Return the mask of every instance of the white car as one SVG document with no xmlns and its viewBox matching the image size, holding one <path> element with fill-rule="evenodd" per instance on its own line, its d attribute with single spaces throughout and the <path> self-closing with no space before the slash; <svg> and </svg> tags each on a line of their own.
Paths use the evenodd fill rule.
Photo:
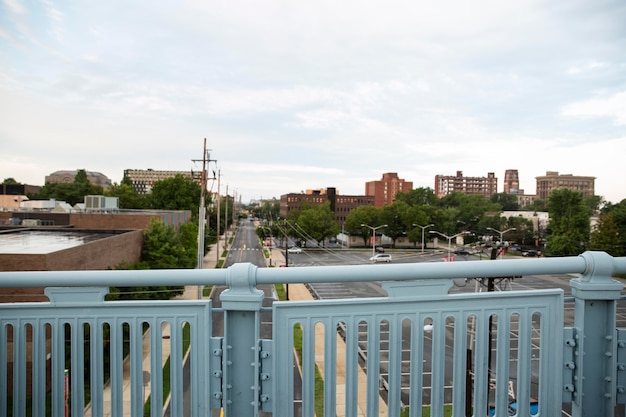
<svg viewBox="0 0 626 417">
<path fill-rule="evenodd" d="M 291 254 L 298 254 L 302 253 L 302 249 L 298 247 L 292 247 L 288 248 L 287 252 Z"/>
<path fill-rule="evenodd" d="M 373 263 L 377 263 L 382 262 L 390 263 L 392 260 L 391 254 L 382 254 L 380 253 L 373 256 L 368 259 Z"/>
</svg>

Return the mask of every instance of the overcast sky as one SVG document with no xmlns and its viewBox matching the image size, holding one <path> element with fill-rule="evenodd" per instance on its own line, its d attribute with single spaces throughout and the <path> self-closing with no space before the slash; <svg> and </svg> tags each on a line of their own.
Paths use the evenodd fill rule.
<svg viewBox="0 0 626 417">
<path fill-rule="evenodd" d="M 535 178 L 549 171 L 596 177 L 596 193 L 614 204 L 626 198 L 626 3 L 622 0 L 473 0 L 399 0 L 229 1 L 0 0 L 0 181 L 10 176 L 23 183 L 43 185 L 45 176 L 57 170 L 83 169 L 100 172 L 119 184 L 125 169 L 200 170 L 204 137 L 221 174 L 221 192 L 237 193 L 243 202 L 311 189 L 336 187 L 340 194 L 363 195 L 366 181 L 379 180 L 384 172 L 394 172 L 417 187 L 434 187 L 434 177 L 463 171 L 464 175 L 482 177 L 494 171 L 501 192 L 505 169 L 518 169 L 521 189 L 535 194 Z"/>
</svg>

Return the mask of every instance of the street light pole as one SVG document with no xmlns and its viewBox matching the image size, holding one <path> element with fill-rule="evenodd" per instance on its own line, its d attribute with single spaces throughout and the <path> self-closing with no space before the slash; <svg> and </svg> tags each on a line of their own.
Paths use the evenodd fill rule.
<svg viewBox="0 0 626 417">
<path fill-rule="evenodd" d="M 366 227 L 372 230 L 373 235 L 372 240 L 372 256 L 375 256 L 375 242 L 376 230 L 383 227 L 387 227 L 388 226 L 387 224 L 381 225 L 374 227 L 365 224 L 361 224 L 362 227 Z"/>
<path fill-rule="evenodd" d="M 451 257 L 451 241 L 452 239 L 465 234 L 469 234 L 469 232 L 465 231 L 456 234 L 451 236 L 449 236 L 437 231 L 429 231 L 429 233 L 433 234 L 437 234 L 447 239 L 448 239 L 448 261 L 450 261 Z"/>
<path fill-rule="evenodd" d="M 434 226 L 434 224 L 430 224 L 425 226 L 417 225 L 418 224 L 413 224 L 413 226 L 420 227 L 422 230 L 421 250 L 422 253 L 424 253 L 424 248 L 425 244 L 424 239 L 425 229 L 430 227 Z"/>
<path fill-rule="evenodd" d="M 508 232 L 510 231 L 514 231 L 517 229 L 515 228 L 510 228 L 503 231 L 498 230 L 494 228 L 488 227 L 486 228 L 489 230 L 491 230 L 499 234 L 500 238 L 500 244 L 503 245 L 503 235 Z"/>
</svg>

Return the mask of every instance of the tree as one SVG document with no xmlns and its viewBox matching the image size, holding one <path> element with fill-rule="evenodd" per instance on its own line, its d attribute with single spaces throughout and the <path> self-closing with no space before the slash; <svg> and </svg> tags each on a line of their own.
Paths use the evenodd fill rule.
<svg viewBox="0 0 626 417">
<path fill-rule="evenodd" d="M 335 214 L 331 211 L 329 202 L 325 202 L 325 203 L 313 206 L 310 208 L 303 210 L 298 218 L 298 225 L 305 233 L 307 235 L 314 239 L 319 243 L 324 242 L 325 239 L 336 236 L 340 230 L 339 226 L 335 223 Z"/>
<path fill-rule="evenodd" d="M 276 220 L 279 218 L 280 208 L 280 201 L 264 201 L 262 205 L 250 210 L 255 218 L 256 217 L 267 220 Z"/>
<path fill-rule="evenodd" d="M 550 214 L 550 222 L 548 228 L 548 241 L 546 249 L 550 255 L 563 256 L 577 255 L 584 251 L 585 246 L 588 241 L 590 232 L 590 220 L 591 210 L 584 200 L 582 193 L 566 189 L 557 189 L 552 192 L 549 198 L 548 205 L 548 210 Z"/>
<path fill-rule="evenodd" d="M 396 201 L 391 204 L 384 206 L 382 211 L 381 222 L 388 225 L 384 229 L 384 234 L 392 239 L 392 246 L 395 247 L 396 239 L 402 236 L 405 236 L 412 227 L 412 218 L 410 208 L 408 204 L 402 201 Z"/>
<path fill-rule="evenodd" d="M 530 205 L 524 207 L 524 211 L 528 211 L 544 212 L 548 211 L 548 200 L 542 199 L 535 199 L 532 204 L 528 204 Z"/>
<path fill-rule="evenodd" d="M 119 199 L 119 209 L 145 209 L 150 208 L 150 199 L 149 195 L 139 194 L 135 191 L 131 181 L 125 176 L 120 184 L 115 183 L 104 192 L 105 196 L 116 197 Z"/>
<path fill-rule="evenodd" d="M 363 237 L 364 245 L 368 244 L 367 238 L 371 235 L 371 230 L 361 224 L 366 224 L 375 227 L 385 223 L 382 222 L 382 209 L 372 206 L 361 206 L 351 211 L 346 218 L 345 227 L 345 231 L 352 235 Z"/>
<path fill-rule="evenodd" d="M 519 206 L 517 196 L 513 194 L 505 193 L 496 193 L 491 196 L 490 201 L 496 203 L 500 205 L 503 211 L 512 211 L 519 210 Z"/>
<path fill-rule="evenodd" d="M 85 170 L 78 170 L 73 182 L 71 183 L 47 183 L 43 186 L 38 194 L 28 197 L 32 199 L 55 199 L 59 201 L 64 201 L 71 205 L 74 205 L 85 201 L 85 196 L 90 195 L 103 195 L 104 193 L 102 187 L 91 184 L 89 181 Z"/>
<path fill-rule="evenodd" d="M 151 193 L 151 207 L 155 209 L 170 210 L 190 210 L 193 216 L 197 219 L 199 207 L 201 191 L 200 185 L 198 184 L 189 177 L 179 174 L 174 177 L 169 178 L 156 182 L 153 187 Z"/>
<path fill-rule="evenodd" d="M 197 225 L 190 223 L 182 225 L 178 234 L 173 227 L 165 225 L 162 221 L 153 220 L 144 232 L 144 240 L 142 249 L 141 262 L 117 265 L 116 269 L 165 269 L 192 268 L 196 265 L 197 243 Z M 183 286 L 157 286 L 153 287 L 112 287 L 107 300 L 124 299 L 169 299 L 181 294 L 185 291 Z"/>
<path fill-rule="evenodd" d="M 19 185 L 21 184 L 14 179 L 15 178 L 9 177 L 3 180 L 2 184 L 13 185 Z"/>
<path fill-rule="evenodd" d="M 624 256 L 625 237 L 620 235 L 620 234 L 614 219 L 611 213 L 601 213 L 598 223 L 595 229 L 591 234 L 590 241 L 590 250 L 604 251 L 613 256 Z"/>
<path fill-rule="evenodd" d="M 406 203 L 410 206 L 437 206 L 437 197 L 432 189 L 428 187 L 420 187 L 422 188 L 417 188 L 405 193 L 401 192 L 396 194 L 395 201 L 402 201 Z"/>
<path fill-rule="evenodd" d="M 497 203 L 492 202 L 481 194 L 466 194 L 454 192 L 445 196 L 439 201 L 438 206 L 443 209 L 443 224 L 437 224 L 437 227 L 445 230 L 445 234 L 452 234 L 463 230 L 470 231 L 474 231 L 478 222 L 485 213 L 497 213 L 501 212 L 501 206 Z"/>
<path fill-rule="evenodd" d="M 620 242 L 619 249 L 607 251 L 615 256 L 626 256 L 626 198 L 617 204 L 607 204 L 602 210 L 598 226 L 592 235 L 592 244 L 598 245 L 598 239 L 601 239 L 603 245 L 605 245 L 613 240 L 612 234 L 616 232 Z M 594 235 L 597 233 L 602 236 L 595 236 L 596 241 L 593 241 Z M 593 249 L 598 249 L 598 247 L 594 245 Z M 616 230 L 613 232 L 613 224 Z M 610 218 L 606 218 L 603 216 L 610 216 Z M 607 249 L 599 249 L 603 251 Z"/>
<path fill-rule="evenodd" d="M 195 265 L 196 259 L 197 241 L 195 238 L 189 238 L 190 231 L 193 225 L 189 225 L 180 229 L 184 231 L 184 239 L 181 234 L 176 232 L 173 226 L 167 226 L 161 221 L 153 220 L 148 228 L 144 233 L 144 241 L 142 251 L 142 262 L 144 262 L 152 269 L 193 268 Z"/>
</svg>

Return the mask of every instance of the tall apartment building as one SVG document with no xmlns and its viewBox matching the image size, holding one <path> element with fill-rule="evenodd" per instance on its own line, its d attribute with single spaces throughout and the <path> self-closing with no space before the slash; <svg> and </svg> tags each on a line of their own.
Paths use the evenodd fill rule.
<svg viewBox="0 0 626 417">
<path fill-rule="evenodd" d="M 487 198 L 490 198 L 493 194 L 497 193 L 497 179 L 493 172 L 488 173 L 487 177 L 464 177 L 462 171 L 457 171 L 455 176 L 436 175 L 434 191 L 436 196 L 440 198 L 445 196 L 453 192 L 458 192 L 468 194 L 481 194 Z"/>
<path fill-rule="evenodd" d="M 124 176 L 130 180 L 135 191 L 139 194 L 146 194 L 150 193 L 153 186 L 156 182 L 166 179 L 175 177 L 176 175 L 180 175 L 191 178 L 201 185 L 202 181 L 202 172 L 184 171 L 155 170 L 151 169 L 143 170 L 137 169 L 124 169 Z"/>
<path fill-rule="evenodd" d="M 536 190 L 537 198 L 542 199 L 547 199 L 554 190 L 566 188 L 575 191 L 581 192 L 586 197 L 595 195 L 595 177 L 587 176 L 575 176 L 571 174 L 560 174 L 555 171 L 547 171 L 545 176 L 540 176 L 536 177 Z"/>
<path fill-rule="evenodd" d="M 45 183 L 73 183 L 76 176 L 79 170 L 59 170 L 61 171 L 56 171 L 45 177 Z M 99 186 L 105 189 L 111 186 L 111 181 L 108 177 L 103 174 L 99 172 L 85 171 L 87 179 L 90 183 L 94 185 Z"/>
<path fill-rule="evenodd" d="M 505 171 L 505 175 L 503 185 L 503 192 L 509 194 L 524 194 L 524 190 L 519 188 L 519 177 L 518 170 L 510 169 Z"/>
<path fill-rule="evenodd" d="M 377 207 L 382 207 L 390 204 L 394 202 L 397 193 L 402 192 L 410 192 L 413 188 L 413 183 L 405 180 L 398 177 L 397 173 L 383 173 L 381 180 L 371 181 L 365 183 L 365 194 L 374 197 L 374 205 Z"/>
<path fill-rule="evenodd" d="M 280 216 L 285 219 L 292 210 L 299 210 L 304 202 L 313 205 L 322 204 L 328 201 L 330 204 L 330 208 L 335 214 L 335 220 L 338 225 L 342 225 L 351 211 L 361 206 L 374 206 L 374 196 L 359 196 L 339 195 L 335 188 L 329 188 L 318 190 L 307 190 L 306 193 L 291 193 L 280 196 Z"/>
</svg>

